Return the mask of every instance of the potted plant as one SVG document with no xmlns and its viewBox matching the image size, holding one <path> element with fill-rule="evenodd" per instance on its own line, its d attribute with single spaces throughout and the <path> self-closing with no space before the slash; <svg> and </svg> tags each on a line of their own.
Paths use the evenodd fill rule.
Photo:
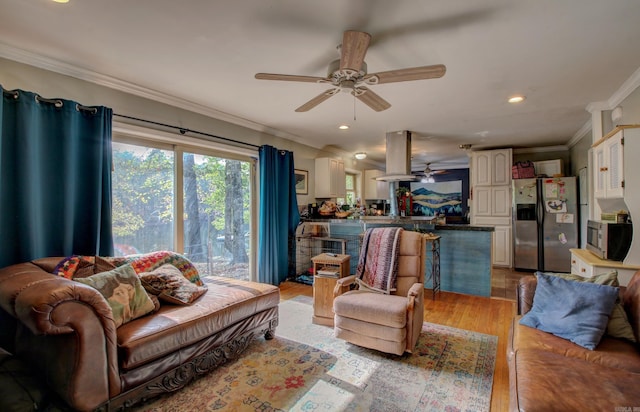
<svg viewBox="0 0 640 412">
<path fill-rule="evenodd" d="M 410 189 L 406 187 L 399 187 L 396 189 L 396 193 L 398 204 L 398 208 L 400 212 L 401 216 L 410 216 L 412 208 L 412 201 Z"/>
</svg>

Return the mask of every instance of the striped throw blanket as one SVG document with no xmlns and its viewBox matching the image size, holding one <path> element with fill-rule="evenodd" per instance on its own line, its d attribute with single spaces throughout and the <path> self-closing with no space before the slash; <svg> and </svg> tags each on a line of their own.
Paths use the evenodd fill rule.
<svg viewBox="0 0 640 412">
<path fill-rule="evenodd" d="M 369 229 L 365 232 L 359 258 L 356 274 L 356 280 L 361 290 L 369 290 L 381 293 L 388 294 L 396 290 L 396 283 L 397 261 L 400 235 L 403 229 L 395 227 L 375 228 Z"/>
</svg>

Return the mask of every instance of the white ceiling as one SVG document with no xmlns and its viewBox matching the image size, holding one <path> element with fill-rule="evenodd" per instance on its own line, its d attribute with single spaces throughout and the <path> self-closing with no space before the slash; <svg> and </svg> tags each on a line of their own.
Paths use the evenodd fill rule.
<svg viewBox="0 0 640 412">
<path fill-rule="evenodd" d="M 473 148 L 554 146 L 565 144 L 583 132 L 590 119 L 587 104 L 609 100 L 640 67 L 640 0 L 333 0 L 313 1 L 291 0 L 186 1 L 152 0 L 72 0 L 65 5 L 46 0 L 0 0 L 0 56 L 14 56 L 17 49 L 46 63 L 48 68 L 75 67 L 86 73 L 109 76 L 142 89 L 185 100 L 267 127 L 273 133 L 315 147 L 369 153 L 369 159 L 383 161 L 386 132 L 412 130 L 414 163 L 433 162 L 442 168 L 467 158 L 458 145 L 471 144 Z M 326 76 L 328 63 L 339 57 L 336 47 L 347 29 L 369 32 L 373 38 L 365 59 L 370 72 L 436 64 L 447 65 L 444 78 L 369 86 L 393 106 L 384 112 L 375 112 L 348 94 L 340 93 L 305 114 L 293 110 L 328 88 L 319 84 L 255 80 L 255 72 Z M 514 106 L 505 101 L 513 94 L 526 94 L 525 102 Z M 342 122 L 352 126 L 347 132 L 336 129 Z"/>
</svg>

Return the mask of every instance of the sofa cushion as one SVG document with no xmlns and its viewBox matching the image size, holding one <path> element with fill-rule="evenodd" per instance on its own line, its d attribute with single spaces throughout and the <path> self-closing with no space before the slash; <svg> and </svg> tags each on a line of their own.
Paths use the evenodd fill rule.
<svg viewBox="0 0 640 412">
<path fill-rule="evenodd" d="M 633 331 L 621 302 L 618 298 L 610 316 L 605 333 L 610 336 L 620 338 L 627 339 L 633 342 L 636 342 Z M 557 276 L 567 280 L 571 280 L 581 282 L 586 282 L 604 285 L 619 287 L 618 276 L 618 272 L 614 270 L 612 271 L 599 274 L 590 277 L 586 277 L 574 274 L 560 273 L 544 272 L 548 275 Z"/>
<path fill-rule="evenodd" d="M 249 318 L 258 313 L 278 306 L 280 298 L 279 289 L 275 286 L 267 284 L 213 276 L 201 278 L 208 287 L 208 291 L 191 305 L 186 306 L 172 305 L 162 305 L 159 311 L 151 315 L 139 318 L 118 328 L 117 333 L 120 366 L 122 370 L 128 371 L 146 364 L 208 338 L 213 339 L 217 333 L 244 319 Z M 163 361 L 163 366 L 167 368 L 167 361 Z"/>
<path fill-rule="evenodd" d="M 83 278 L 91 276 L 95 274 L 113 270 L 116 266 L 104 258 L 99 256 L 88 256 L 72 255 L 60 260 L 54 268 L 51 273 L 64 277 L 68 279 Z"/>
<path fill-rule="evenodd" d="M 407 307 L 408 301 L 407 297 L 394 295 L 384 295 L 366 291 L 357 290 L 347 292 L 335 298 L 333 304 L 334 313 L 341 317 L 345 317 L 362 321 L 372 324 L 376 324 L 396 328 L 404 328 L 407 320 Z"/>
<path fill-rule="evenodd" d="M 637 271 L 629 282 L 624 292 L 623 301 L 623 305 L 635 335 L 636 340 L 640 341 L 640 270 Z"/>
<path fill-rule="evenodd" d="M 596 366 L 592 363 L 555 353 L 532 349 L 518 350 L 509 363 L 511 389 L 510 410 L 535 412 L 560 411 L 614 411 L 640 405 L 640 393 L 637 389 L 637 375 L 626 370 Z"/>
<path fill-rule="evenodd" d="M 564 339 L 542 331 L 518 323 L 522 316 L 516 316 L 513 320 L 508 343 L 507 356 L 512 357 L 515 352 L 524 349 L 534 349 L 554 352 L 569 357 L 585 360 L 602 366 L 623 369 L 636 373 L 640 373 L 640 355 L 634 343 L 627 340 L 604 336 L 595 350 L 589 350 Z"/>
<path fill-rule="evenodd" d="M 118 327 L 132 320 L 142 316 L 154 310 L 155 306 L 142 286 L 140 280 L 134 270 L 130 265 L 125 265 L 109 271 L 101 273 L 85 278 L 79 278 L 74 280 L 92 287 L 98 290 L 105 298 L 111 307 L 115 324 Z"/>
<path fill-rule="evenodd" d="M 619 289 L 614 287 L 589 283 L 570 281 L 554 276 L 538 273 L 536 291 L 531 311 L 524 315 L 520 321 L 521 324 L 539 329 L 569 340 L 588 349 L 595 349 L 605 331 L 608 320 L 618 295 Z"/>
<path fill-rule="evenodd" d="M 606 273 L 597 274 L 591 277 L 587 277 L 575 274 L 569 273 L 543 272 L 539 271 L 535 273 L 536 275 L 541 274 L 559 277 L 568 280 L 598 284 L 603 285 L 613 286 L 615 287 L 619 286 L 618 278 L 618 274 L 616 270 L 605 272 Z"/>
<path fill-rule="evenodd" d="M 144 272 L 139 274 L 141 282 L 146 291 L 154 295 L 157 295 L 159 299 L 165 302 L 182 305 L 190 305 L 207 291 L 206 285 L 200 286 L 192 283 L 183 276 L 179 269 L 170 264 L 165 264 L 154 270 L 149 272 Z"/>
</svg>

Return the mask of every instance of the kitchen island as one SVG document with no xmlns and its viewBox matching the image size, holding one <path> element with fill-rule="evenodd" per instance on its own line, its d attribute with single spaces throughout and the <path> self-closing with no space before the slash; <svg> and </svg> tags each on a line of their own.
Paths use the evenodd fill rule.
<svg viewBox="0 0 640 412">
<path fill-rule="evenodd" d="M 491 274 L 492 238 L 493 226 L 477 226 L 462 224 L 435 224 L 432 217 L 403 217 L 373 216 L 356 219 L 311 219 L 303 222 L 296 238 L 301 252 L 308 245 L 327 245 L 336 249 L 333 253 L 346 253 L 351 255 L 351 273 L 355 274 L 359 256 L 361 235 L 370 227 L 400 226 L 407 230 L 419 231 L 440 236 L 440 276 L 441 290 L 445 291 L 490 297 L 491 291 Z M 425 282 L 425 288 L 432 288 L 431 280 L 427 278 Z M 309 247 L 310 255 L 320 250 Z M 304 253 L 297 253 L 297 258 L 304 258 Z"/>
</svg>

